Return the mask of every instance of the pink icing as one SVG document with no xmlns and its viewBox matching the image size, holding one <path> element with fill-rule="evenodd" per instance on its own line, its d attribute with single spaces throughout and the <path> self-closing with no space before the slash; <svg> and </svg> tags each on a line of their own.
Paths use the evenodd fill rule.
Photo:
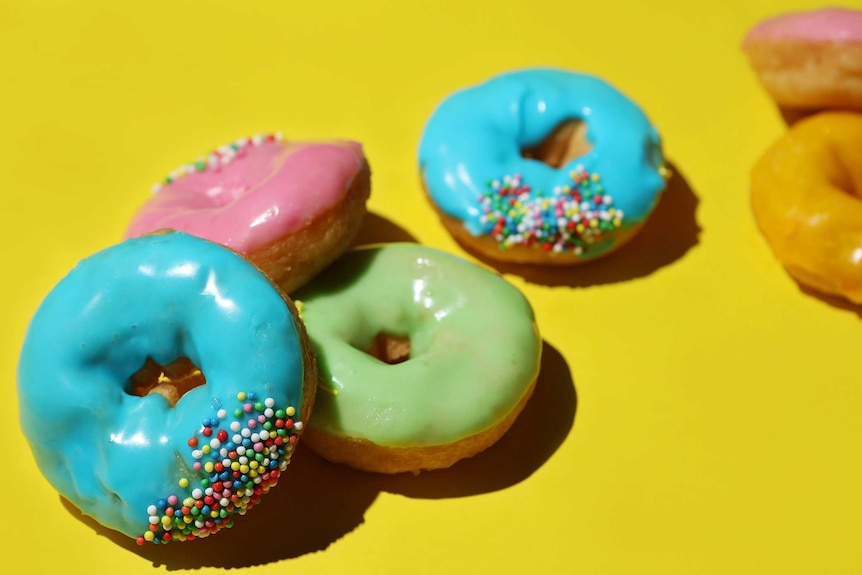
<svg viewBox="0 0 862 575">
<path fill-rule="evenodd" d="M 283 236 L 297 231 L 341 201 L 354 178 L 363 168 L 365 161 L 361 145 L 355 142 L 307 143 L 273 141 L 243 148 L 230 163 L 183 176 L 161 188 L 134 216 L 126 232 L 127 238 L 166 228 L 180 230 L 227 246 L 243 254 L 248 254 L 266 246 Z"/>
<path fill-rule="evenodd" d="M 812 42 L 857 42 L 862 41 L 862 11 L 840 8 L 826 8 L 816 11 L 784 14 L 764 21 L 756 25 L 748 34 L 743 43 L 744 47 L 751 42 L 767 40 L 792 40 Z"/>
</svg>

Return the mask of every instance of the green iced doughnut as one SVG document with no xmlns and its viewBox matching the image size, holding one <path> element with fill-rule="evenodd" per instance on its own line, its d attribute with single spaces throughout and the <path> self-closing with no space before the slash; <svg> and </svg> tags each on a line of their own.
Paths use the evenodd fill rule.
<svg viewBox="0 0 862 575">
<path fill-rule="evenodd" d="M 530 304 L 520 291 L 496 274 L 444 252 L 412 244 L 391 244 L 349 252 L 296 295 L 303 305 L 303 317 L 318 360 L 320 376 L 316 407 L 305 434 L 306 444 L 327 459 L 370 471 L 393 473 L 447 467 L 490 446 L 510 427 L 532 392 L 539 369 L 541 343 Z"/>
</svg>

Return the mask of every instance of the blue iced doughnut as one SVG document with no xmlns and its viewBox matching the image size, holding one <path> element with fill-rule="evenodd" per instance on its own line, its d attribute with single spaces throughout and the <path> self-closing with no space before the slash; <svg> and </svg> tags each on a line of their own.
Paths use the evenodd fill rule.
<svg viewBox="0 0 862 575">
<path fill-rule="evenodd" d="M 290 460 L 293 447 L 313 404 L 316 370 L 301 323 L 295 318 L 295 308 L 261 272 L 230 250 L 183 233 L 174 232 L 129 240 L 83 260 L 49 293 L 31 320 L 21 354 L 18 372 L 20 423 L 42 473 L 63 496 L 94 519 L 143 543 L 200 538 L 231 526 L 235 517 L 251 509 L 276 482 Z M 165 366 L 184 356 L 202 371 L 205 383 L 184 393 L 174 407 L 160 394 L 132 395 L 132 377 L 149 360 Z"/>
<path fill-rule="evenodd" d="M 598 257 L 622 245 L 640 228 L 655 206 L 666 181 L 660 136 L 641 109 L 613 86 L 594 76 L 553 69 L 531 69 L 496 76 L 485 83 L 453 93 L 438 106 L 425 126 L 419 148 L 419 165 L 425 188 L 445 224 L 455 236 L 493 259 L 535 263 L 571 264 Z M 572 120 L 585 124 L 589 151 L 569 157 L 558 168 L 523 153 L 544 143 L 556 130 Z M 562 139 L 554 145 L 570 145 Z"/>
</svg>

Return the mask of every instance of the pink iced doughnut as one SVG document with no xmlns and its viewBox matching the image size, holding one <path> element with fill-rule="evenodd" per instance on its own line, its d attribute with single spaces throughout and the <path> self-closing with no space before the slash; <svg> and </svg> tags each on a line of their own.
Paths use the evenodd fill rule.
<svg viewBox="0 0 862 575">
<path fill-rule="evenodd" d="M 765 88 L 782 108 L 813 110 L 827 108 L 849 108 L 862 109 L 862 11 L 839 8 L 829 8 L 816 11 L 784 14 L 761 22 L 748 33 L 742 46 Z"/>
<path fill-rule="evenodd" d="M 370 192 L 370 169 L 359 143 L 348 141 L 325 143 L 303 143 L 284 141 L 276 134 L 241 139 L 217 149 L 197 161 L 179 168 L 154 187 L 154 195 L 136 213 L 126 231 L 127 239 L 162 229 L 175 229 L 222 244 L 244 255 L 289 293 L 304 284 L 343 252 L 356 234 L 366 211 L 365 204 Z"/>
</svg>

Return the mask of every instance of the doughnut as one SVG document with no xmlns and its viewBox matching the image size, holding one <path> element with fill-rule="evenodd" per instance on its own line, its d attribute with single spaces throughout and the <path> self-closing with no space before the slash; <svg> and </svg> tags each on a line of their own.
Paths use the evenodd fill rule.
<svg viewBox="0 0 862 575">
<path fill-rule="evenodd" d="M 154 193 L 132 218 L 124 237 L 129 238 L 162 229 L 176 229 L 222 244 L 244 255 L 289 293 L 307 281 L 342 253 L 357 233 L 366 212 L 365 204 L 370 192 L 370 170 L 359 143 L 347 141 L 328 143 L 304 143 L 283 141 L 278 133 L 241 139 L 217 149 L 195 162 L 179 168 L 154 187 Z"/>
<path fill-rule="evenodd" d="M 530 397 L 539 369 L 541 342 L 530 305 L 521 292 L 498 275 L 447 253 L 413 244 L 393 244 L 361 248 L 347 253 L 296 294 L 318 363 L 320 376 L 315 410 L 302 441 L 326 459 L 367 471 L 390 473 L 445 468 L 492 445 L 510 427 Z"/>
<path fill-rule="evenodd" d="M 659 134 L 639 107 L 607 82 L 588 75 L 553 69 L 531 69 L 500 75 L 480 85 L 453 93 L 438 106 L 426 123 L 419 146 L 419 165 L 424 188 L 444 225 L 458 242 L 491 260 L 518 263 L 564 265 L 588 261 L 607 254 L 623 245 L 639 230 L 655 206 L 665 185 L 666 171 Z"/>
<path fill-rule="evenodd" d="M 751 29 L 743 41 L 743 49 L 763 86 L 780 107 L 789 109 L 812 110 L 831 108 L 862 109 L 862 11 L 840 8 L 827 8 L 814 11 L 785 14 L 763 21 Z"/>
<path fill-rule="evenodd" d="M 791 275 L 803 285 L 823 293 L 840 296 L 857 304 L 862 304 L 862 179 L 862 114 L 836 111 L 816 114 L 793 125 L 786 135 L 776 142 L 754 166 L 751 179 L 752 206 L 756 221 L 775 254 Z"/>
<path fill-rule="evenodd" d="M 222 246 L 177 231 L 131 239 L 84 259 L 48 294 L 31 320 L 21 352 L 18 371 L 19 421 L 42 473 L 64 498 L 101 524 L 136 539 L 139 544 L 189 540 L 214 534 L 254 507 L 276 483 L 289 462 L 297 440 L 311 412 L 317 375 L 307 338 L 292 303 L 253 265 Z M 166 393 L 174 378 L 181 392 Z"/>
</svg>

